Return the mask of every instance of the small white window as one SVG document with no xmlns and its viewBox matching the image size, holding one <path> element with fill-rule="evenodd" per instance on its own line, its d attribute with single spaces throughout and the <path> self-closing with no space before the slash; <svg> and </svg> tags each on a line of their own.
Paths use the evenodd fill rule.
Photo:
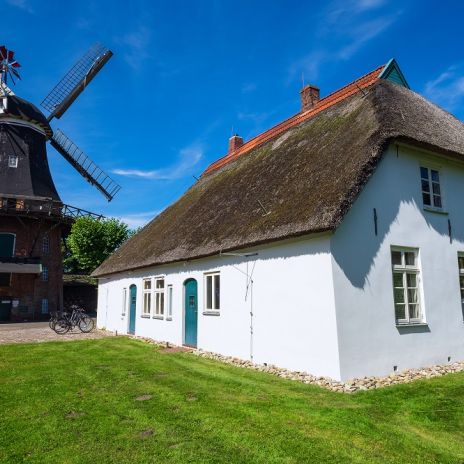
<svg viewBox="0 0 464 464">
<path fill-rule="evenodd" d="M 42 282 L 43 280 L 45 282 L 49 280 L 49 270 L 47 266 L 42 266 Z"/>
<path fill-rule="evenodd" d="M 151 310 L 152 287 L 152 280 L 150 279 L 144 279 L 143 284 L 143 311 L 142 315 L 145 316 L 150 316 Z"/>
<path fill-rule="evenodd" d="M 460 286 L 460 290 L 462 309 L 463 321 L 464 319 L 464 253 L 459 253 L 458 256 L 459 279 Z"/>
<path fill-rule="evenodd" d="M 168 300 L 167 313 L 167 318 L 168 320 L 172 320 L 173 302 L 173 287 L 172 285 L 168 285 L 167 290 L 168 288 L 168 297 L 167 295 Z"/>
<path fill-rule="evenodd" d="M 420 274 L 418 262 L 418 253 L 417 249 L 392 249 L 391 253 L 393 276 L 394 302 L 395 306 L 395 315 L 397 324 L 411 324 L 423 322 L 423 316 L 420 301 L 420 291 L 419 282 Z"/>
<path fill-rule="evenodd" d="M 212 273 L 210 274 L 205 274 L 205 311 L 214 311 L 218 312 L 220 309 L 220 273 Z"/>
<path fill-rule="evenodd" d="M 42 246 L 42 250 L 43 254 L 49 254 L 50 248 L 50 242 L 49 235 L 47 234 L 43 237 Z"/>
<path fill-rule="evenodd" d="M 164 278 L 155 278 L 155 310 L 154 317 L 161 318 L 165 317 L 164 316 L 165 294 L 165 282 Z"/>
<path fill-rule="evenodd" d="M 8 167 L 11 168 L 17 168 L 18 166 L 18 156 L 16 155 L 9 155 L 8 162 Z"/>
<path fill-rule="evenodd" d="M 41 313 L 44 314 L 48 314 L 49 312 L 49 310 L 48 299 L 42 299 L 41 306 Z"/>
<path fill-rule="evenodd" d="M 122 308 L 121 315 L 124 316 L 126 315 L 127 299 L 127 288 L 123 288 L 122 303 Z"/>
<path fill-rule="evenodd" d="M 427 207 L 430 207 L 439 209 L 443 209 L 442 199 L 442 195 L 440 183 L 440 175 L 438 170 L 420 166 L 421 182 L 423 205 Z"/>
</svg>

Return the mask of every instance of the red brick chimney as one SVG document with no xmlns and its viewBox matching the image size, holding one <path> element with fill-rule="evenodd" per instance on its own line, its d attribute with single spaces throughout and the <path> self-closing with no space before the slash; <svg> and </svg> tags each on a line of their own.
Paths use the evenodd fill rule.
<svg viewBox="0 0 464 464">
<path fill-rule="evenodd" d="M 320 97 L 320 92 L 319 88 L 313 85 L 309 84 L 302 88 L 300 92 L 301 98 L 301 112 L 305 112 L 314 107 L 317 102 L 319 101 Z"/>
<path fill-rule="evenodd" d="M 243 138 L 236 134 L 234 134 L 229 140 L 228 154 L 232 154 L 234 152 L 244 144 Z"/>
</svg>

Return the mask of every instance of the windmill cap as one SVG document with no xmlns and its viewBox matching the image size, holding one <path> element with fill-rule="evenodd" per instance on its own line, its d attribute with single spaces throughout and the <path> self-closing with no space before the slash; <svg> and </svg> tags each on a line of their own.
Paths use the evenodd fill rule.
<svg viewBox="0 0 464 464">
<path fill-rule="evenodd" d="M 22 120 L 38 126 L 44 131 L 47 137 L 51 137 L 52 131 L 49 122 L 43 113 L 33 104 L 15 95 L 8 95 L 6 108 L 0 115 L 0 123 L 2 118 L 12 118 Z"/>
</svg>

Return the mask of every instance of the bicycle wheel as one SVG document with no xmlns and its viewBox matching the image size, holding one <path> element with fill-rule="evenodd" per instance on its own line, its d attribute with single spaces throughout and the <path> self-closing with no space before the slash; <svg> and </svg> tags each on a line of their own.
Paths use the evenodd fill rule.
<svg viewBox="0 0 464 464">
<path fill-rule="evenodd" d="M 70 329 L 70 325 L 68 321 L 64 319 L 58 319 L 55 324 L 53 330 L 58 334 L 63 334 L 67 333 Z"/>
<path fill-rule="evenodd" d="M 50 319 L 49 324 L 50 329 L 54 330 L 55 325 L 57 321 L 55 318 L 51 318 L 53 319 Z"/>
<path fill-rule="evenodd" d="M 94 328 L 95 324 L 93 319 L 88 316 L 83 316 L 79 321 L 78 326 L 81 331 L 85 333 L 87 333 L 91 332 Z"/>
</svg>

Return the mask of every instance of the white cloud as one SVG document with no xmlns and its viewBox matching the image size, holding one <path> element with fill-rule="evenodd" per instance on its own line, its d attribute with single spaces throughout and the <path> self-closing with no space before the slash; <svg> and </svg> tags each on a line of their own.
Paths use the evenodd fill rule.
<svg viewBox="0 0 464 464">
<path fill-rule="evenodd" d="M 117 38 L 116 41 L 123 46 L 123 59 L 135 70 L 140 70 L 144 60 L 150 56 L 149 52 L 149 48 L 151 40 L 151 31 L 144 25 L 139 25 L 137 29 L 122 36 Z"/>
<path fill-rule="evenodd" d="M 291 63 L 288 70 L 288 81 L 304 78 L 305 82 L 314 82 L 319 76 L 324 65 L 342 60 L 349 60 L 368 43 L 384 32 L 394 23 L 402 11 L 384 12 L 385 0 L 336 0 L 328 4 L 318 23 L 318 27 L 313 32 L 314 37 L 310 38 L 311 42 L 318 45 L 307 54 Z"/>
<path fill-rule="evenodd" d="M 118 216 L 118 218 L 125 223 L 132 229 L 139 228 L 137 227 L 142 227 L 155 217 L 160 214 L 161 210 L 154 210 L 152 211 L 143 212 L 127 214 L 127 215 Z"/>
<path fill-rule="evenodd" d="M 203 149 L 201 145 L 197 144 L 194 144 L 179 151 L 179 158 L 177 163 L 167 168 L 152 170 L 128 169 L 114 169 L 112 172 L 121 176 L 136 177 L 148 179 L 163 180 L 170 180 L 179 179 L 191 173 L 193 169 L 200 161 L 203 157 Z"/>
<path fill-rule="evenodd" d="M 6 0 L 7 1 L 5 2 L 11 6 L 18 8 L 31 14 L 35 13 L 33 9 L 27 0 Z"/>
<path fill-rule="evenodd" d="M 456 64 L 449 67 L 436 78 L 431 80 L 426 83 L 424 91 L 425 96 L 451 111 L 464 100 L 464 64 Z"/>
</svg>

